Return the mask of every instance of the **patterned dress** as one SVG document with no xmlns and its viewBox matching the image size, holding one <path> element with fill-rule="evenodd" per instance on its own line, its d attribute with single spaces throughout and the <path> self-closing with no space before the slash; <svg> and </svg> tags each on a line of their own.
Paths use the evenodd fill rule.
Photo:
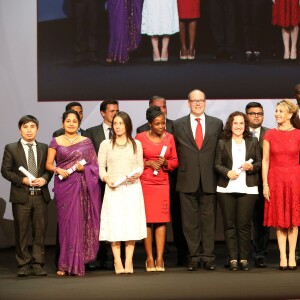
<svg viewBox="0 0 300 300">
<path fill-rule="evenodd" d="M 274 25 L 278 25 L 285 28 L 287 27 L 294 26 L 292 27 L 297 26 L 300 22 L 300 9 L 299 0 L 276 0 L 272 8 L 272 24 Z"/>
</svg>

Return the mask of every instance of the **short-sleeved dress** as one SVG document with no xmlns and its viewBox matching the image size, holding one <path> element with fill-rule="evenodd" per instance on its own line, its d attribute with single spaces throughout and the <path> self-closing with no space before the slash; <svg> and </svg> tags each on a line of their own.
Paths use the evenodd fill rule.
<svg viewBox="0 0 300 300">
<path fill-rule="evenodd" d="M 152 167 L 145 167 L 144 171 L 141 177 L 141 181 L 145 203 L 146 217 L 147 223 L 161 223 L 170 222 L 170 191 L 168 171 L 174 170 L 178 165 L 177 153 L 174 139 L 172 134 L 167 133 L 160 143 L 153 142 L 148 136 L 148 132 L 144 132 L 137 134 L 136 139 L 141 142 L 143 149 L 143 155 L 144 161 L 149 160 L 157 160 L 157 158 L 160 154 L 163 146 L 168 147 L 164 156 L 168 160 L 168 165 L 160 170 L 157 175 L 154 175 Z"/>
<path fill-rule="evenodd" d="M 300 130 L 296 129 L 289 131 L 280 131 L 276 129 L 271 129 L 265 133 L 264 140 L 267 140 L 270 144 L 270 162 L 268 176 L 268 182 L 270 189 L 270 201 L 265 200 L 264 225 L 268 226 L 284 228 L 289 228 L 295 226 L 300 226 L 300 167 L 299 163 L 300 143 Z"/>
<path fill-rule="evenodd" d="M 112 189 L 106 184 L 100 220 L 100 230 L 99 241 L 105 240 L 112 242 L 120 241 L 139 240 L 143 239 L 147 236 L 146 227 L 145 209 L 142 189 L 140 180 L 137 180 L 133 183 L 127 181 L 121 184 L 117 187 Z M 103 179 L 107 174 L 111 182 L 115 182 L 127 175 L 138 167 L 143 171 L 143 160 L 142 147 L 139 141 L 136 141 L 137 148 L 135 153 L 133 153 L 133 147 L 130 142 L 125 148 L 118 148 L 116 145 L 112 147 L 112 140 L 104 140 L 100 145 L 98 156 L 100 178 Z"/>
<path fill-rule="evenodd" d="M 297 26 L 300 22 L 300 9 L 299 0 L 276 0 L 272 8 L 272 24 L 274 25 L 278 25 L 285 28 L 292 26 Z"/>
<path fill-rule="evenodd" d="M 182 19 L 196 19 L 200 17 L 200 0 L 177 0 L 178 4 L 178 10 L 179 18 Z"/>
</svg>

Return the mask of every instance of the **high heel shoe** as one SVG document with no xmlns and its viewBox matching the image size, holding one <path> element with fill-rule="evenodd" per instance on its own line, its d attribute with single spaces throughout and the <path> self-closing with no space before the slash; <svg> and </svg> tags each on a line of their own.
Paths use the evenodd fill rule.
<svg viewBox="0 0 300 300">
<path fill-rule="evenodd" d="M 156 266 L 156 262 L 155 260 L 156 271 L 159 272 L 165 272 L 164 262 L 163 265 L 162 267 L 158 266 Z"/>
<path fill-rule="evenodd" d="M 66 276 L 66 272 L 65 271 L 61 271 L 59 270 L 55 273 L 59 276 Z"/>
<path fill-rule="evenodd" d="M 282 271 L 284 271 L 288 269 L 288 266 L 279 266 L 279 270 Z"/>
<path fill-rule="evenodd" d="M 182 53 L 184 52 L 180 50 L 180 58 L 181 60 L 185 60 L 189 57 L 185 54 Z M 185 51 L 187 51 L 186 49 Z"/>
<path fill-rule="evenodd" d="M 295 51 L 291 51 L 290 56 L 290 60 L 294 62 L 295 61 L 297 60 L 297 52 Z"/>
<path fill-rule="evenodd" d="M 189 60 L 194 60 L 195 58 L 195 49 L 191 50 L 189 50 L 189 53 L 187 57 Z"/>
<path fill-rule="evenodd" d="M 160 60 L 162 62 L 167 62 L 168 60 L 168 56 L 166 57 L 161 57 Z"/>
<path fill-rule="evenodd" d="M 157 271 L 156 268 L 157 267 L 148 267 L 147 264 L 147 259 L 145 263 L 146 271 L 149 272 L 153 272 Z"/>
<path fill-rule="evenodd" d="M 133 274 L 134 273 L 133 268 L 133 262 L 131 261 L 129 268 L 127 263 L 126 265 L 126 261 L 125 263 L 125 267 L 124 272 L 127 274 Z"/>
<path fill-rule="evenodd" d="M 117 274 L 124 274 L 125 272 L 124 267 L 123 269 L 123 265 L 122 264 L 122 268 L 117 269 L 117 264 L 115 263 L 114 262 L 115 274 L 119 275 Z"/>
</svg>

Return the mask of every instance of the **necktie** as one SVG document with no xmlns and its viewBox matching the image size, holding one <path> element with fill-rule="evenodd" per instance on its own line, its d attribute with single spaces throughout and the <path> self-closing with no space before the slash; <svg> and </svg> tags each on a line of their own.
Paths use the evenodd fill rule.
<svg viewBox="0 0 300 300">
<path fill-rule="evenodd" d="M 196 122 L 197 120 L 197 125 L 196 129 L 195 138 L 196 143 L 199 149 L 201 149 L 201 148 L 203 141 L 202 124 L 201 126 L 200 118 L 195 118 Z"/>
<path fill-rule="evenodd" d="M 28 149 L 28 171 L 35 177 L 39 176 L 38 175 L 36 163 L 34 153 L 32 148 L 33 144 L 27 143 Z"/>
<path fill-rule="evenodd" d="M 252 132 L 252 136 L 255 137 L 256 137 L 256 131 L 254 129 Z"/>
<path fill-rule="evenodd" d="M 109 132 L 109 139 L 113 138 L 112 137 L 112 128 L 108 128 Z"/>
</svg>

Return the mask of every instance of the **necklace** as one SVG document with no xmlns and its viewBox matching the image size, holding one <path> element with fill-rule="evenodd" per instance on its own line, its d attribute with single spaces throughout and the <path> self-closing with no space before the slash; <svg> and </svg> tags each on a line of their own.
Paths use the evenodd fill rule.
<svg viewBox="0 0 300 300">
<path fill-rule="evenodd" d="M 116 142 L 115 140 L 116 146 L 120 149 L 124 149 L 127 145 L 127 141 L 123 144 L 118 144 L 117 140 Z"/>
<path fill-rule="evenodd" d="M 76 141 L 79 136 L 80 135 L 75 135 L 77 136 L 72 139 L 68 137 L 65 135 L 63 135 L 66 140 L 71 144 L 72 144 Z"/>
<path fill-rule="evenodd" d="M 282 129 L 278 127 L 277 128 L 278 130 L 283 131 L 289 131 L 293 129 L 294 128 L 293 125 L 292 126 L 286 129 Z"/>
</svg>

